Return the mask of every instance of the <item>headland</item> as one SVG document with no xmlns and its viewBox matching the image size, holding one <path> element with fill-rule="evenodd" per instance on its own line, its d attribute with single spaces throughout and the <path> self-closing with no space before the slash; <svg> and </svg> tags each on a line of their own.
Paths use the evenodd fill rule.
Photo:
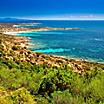
<svg viewBox="0 0 104 104">
<path fill-rule="evenodd" d="M 11 27 L 14 25 L 8 24 L 4 24 L 2 25 L 7 27 L 6 28 L 1 26 L 0 41 L 0 104 L 101 104 L 104 100 L 104 64 L 94 62 L 84 61 L 86 60 L 69 59 L 62 57 L 51 55 L 47 55 L 43 53 L 36 52 L 32 52 L 32 51 L 28 49 L 28 38 L 26 37 L 22 37 L 10 34 L 4 34 L 5 31 L 11 32 L 11 29 L 14 33 L 16 31 L 20 32 L 22 30 L 15 29 Z"/>
</svg>

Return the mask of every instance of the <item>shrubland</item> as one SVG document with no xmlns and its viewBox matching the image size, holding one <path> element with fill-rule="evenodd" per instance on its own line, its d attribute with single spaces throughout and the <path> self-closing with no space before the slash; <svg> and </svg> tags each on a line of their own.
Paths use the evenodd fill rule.
<svg viewBox="0 0 104 104">
<path fill-rule="evenodd" d="M 44 55 L 41 53 L 33 53 L 25 48 L 21 48 L 20 43 L 18 44 L 11 40 L 15 38 L 10 36 L 1 35 L 0 42 L 0 104 L 104 104 L 104 66 L 103 64 L 93 63 L 83 61 L 77 64 L 77 61 L 70 61 L 70 63 L 66 63 L 62 60 L 57 59 L 57 60 L 52 57 L 51 58 L 46 55 Z M 47 61 L 51 63 L 50 64 L 45 61 L 49 60 Z M 75 64 L 75 67 L 71 66 Z M 75 69 L 77 68 L 81 69 L 79 70 Z M 34 57 L 31 55 L 35 54 Z M 42 60 L 40 60 L 40 55 L 41 57 Z M 82 69 L 84 71 L 79 71 Z M 44 58 L 44 62 L 43 64 L 43 60 Z"/>
</svg>

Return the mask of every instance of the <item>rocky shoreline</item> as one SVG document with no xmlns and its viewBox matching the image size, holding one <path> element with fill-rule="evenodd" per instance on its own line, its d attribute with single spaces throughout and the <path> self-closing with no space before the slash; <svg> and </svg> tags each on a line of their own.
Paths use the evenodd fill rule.
<svg viewBox="0 0 104 104">
<path fill-rule="evenodd" d="M 76 72 L 81 73 L 87 70 L 91 70 L 89 69 L 94 66 L 95 67 L 99 67 L 99 66 L 104 68 L 104 64 L 97 63 L 95 62 L 91 62 L 83 60 L 72 59 L 68 59 L 63 57 L 51 55 L 47 55 L 42 53 L 37 52 L 33 52 L 29 50 L 28 49 L 28 44 L 29 46 L 28 39 L 27 37 L 14 36 L 9 34 L 10 35 L 7 35 L 2 33 L 1 32 L 0 37 L 1 44 L 0 44 L 2 48 L 1 49 L 1 57 L 2 59 L 11 60 L 18 62 L 30 62 L 31 64 L 42 65 L 47 65 L 45 66 L 52 68 L 50 67 L 55 67 L 59 68 L 60 67 L 62 68 L 68 65 L 70 67 Z M 51 29 L 55 29 L 55 30 L 59 29 L 61 30 L 64 28 L 50 28 Z M 45 29 L 48 30 L 49 28 L 42 28 L 41 30 Z M 66 30 L 69 28 L 65 28 Z M 17 31 L 19 31 L 22 29 L 20 28 L 21 29 Z M 36 29 L 39 30 L 41 29 Z M 22 30 L 24 30 L 23 28 Z M 14 32 L 14 29 L 13 30 Z M 3 55 L 4 54 L 6 55 Z"/>
<path fill-rule="evenodd" d="M 68 66 L 72 68 L 74 72 L 82 73 L 83 72 L 87 70 L 90 70 L 91 67 L 99 67 L 99 66 L 103 68 L 104 68 L 104 64 L 102 64 L 94 62 L 90 62 L 83 60 L 68 59 L 66 58 L 52 55 L 48 55 L 41 53 L 37 52 L 33 52 L 27 49 L 28 43 L 28 38 L 26 37 L 11 36 L 11 35 L 0 34 L 0 38 L 1 44 L 0 44 L 2 48 L 0 49 L 1 51 L 1 58 L 4 60 L 12 60 L 18 63 L 19 62 L 28 62 L 34 65 L 44 65 L 48 67 L 49 68 L 65 68 L 63 67 Z"/>
</svg>

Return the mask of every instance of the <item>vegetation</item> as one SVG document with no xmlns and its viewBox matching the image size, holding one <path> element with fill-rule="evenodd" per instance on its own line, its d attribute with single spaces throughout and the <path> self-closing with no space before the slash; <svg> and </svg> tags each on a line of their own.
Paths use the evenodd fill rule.
<svg viewBox="0 0 104 104">
<path fill-rule="evenodd" d="M 70 59 L 70 63 L 63 63 L 64 59 L 62 60 L 57 59 L 53 57 L 49 57 L 40 53 L 33 53 L 31 51 L 24 49 L 20 47 L 20 43 L 18 44 L 14 43 L 15 41 L 13 37 L 10 38 L 11 37 L 3 38 L 7 36 L 1 34 L 2 38 L 0 38 L 0 104 L 104 104 L 104 65 L 102 64 L 86 62 L 82 62 L 71 60 Z M 38 64 L 40 56 L 42 57 L 40 58 L 50 61 L 51 59 L 51 64 L 47 63 Z M 80 68 L 80 70 L 75 72 L 76 68 Z M 84 71 L 80 71 L 81 67 L 85 70 Z M 14 42 L 12 42 L 12 38 L 13 38 Z M 79 63 L 81 63 L 80 67 L 79 67 Z M 75 64 L 75 67 L 71 66 Z M 10 43 L 10 45 L 6 45 Z M 32 55 L 34 54 L 34 58 Z M 30 57 L 28 60 L 26 59 Z M 55 61 L 55 63 L 52 62 Z M 15 47 L 17 46 L 18 48 Z"/>
</svg>

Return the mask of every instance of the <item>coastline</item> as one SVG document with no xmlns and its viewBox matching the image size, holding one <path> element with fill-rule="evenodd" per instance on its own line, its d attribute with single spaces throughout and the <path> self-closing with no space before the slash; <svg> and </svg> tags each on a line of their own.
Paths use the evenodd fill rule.
<svg viewBox="0 0 104 104">
<path fill-rule="evenodd" d="M 88 97 L 89 96 L 93 96 L 94 94 L 93 91 L 98 93 L 103 91 L 104 68 L 104 64 L 102 64 L 91 62 L 83 61 L 72 59 L 68 59 L 66 58 L 53 55 L 47 55 L 42 53 L 34 52 L 31 51 L 24 47 L 21 47 L 21 39 L 26 40 L 26 37 L 22 37 L 10 35 L 0 34 L 0 70 L 1 80 L 0 85 L 1 83 L 0 90 L 0 102 L 4 101 L 6 101 L 1 104 L 3 104 L 8 101 L 8 98 L 10 99 L 9 101 L 11 101 L 17 103 L 17 101 L 23 103 L 23 101 L 25 101 L 32 104 L 38 104 L 38 102 L 42 104 L 46 101 L 50 103 L 50 99 L 47 99 L 47 94 L 48 98 L 52 99 L 53 98 L 48 95 L 51 95 L 57 92 L 64 94 L 65 98 L 67 97 L 66 94 L 69 94 L 68 98 L 71 94 L 76 96 L 80 96 L 84 99 L 85 94 L 89 94 Z M 96 99 L 94 95 L 95 100 L 99 97 L 98 96 L 97 94 Z M 95 89 L 95 85 L 97 85 L 97 90 Z M 73 101 L 75 101 L 75 96 Z M 30 100 L 28 102 L 28 97 Z M 33 100 L 32 100 L 29 98 L 33 98 Z M 91 86 L 91 89 L 88 87 Z M 70 91 L 72 92 L 70 94 L 69 90 Z M 23 44 L 26 44 L 23 42 L 22 40 Z M 89 91 L 91 92 L 90 95 Z M 35 101 L 36 103 L 33 102 Z"/>
<path fill-rule="evenodd" d="M 59 99 L 62 98 L 63 99 L 58 101 L 61 103 L 60 101 L 66 101 L 66 96 L 69 101 L 69 104 L 71 100 L 69 98 L 73 99 L 74 102 L 76 98 L 78 98 L 78 103 L 82 104 L 82 102 L 86 103 L 85 97 L 86 97 L 88 101 L 99 102 L 103 101 L 103 96 L 99 95 L 104 95 L 102 92 L 104 89 L 104 64 L 96 62 L 92 62 L 88 60 L 77 58 L 72 58 L 71 56 L 67 57 L 56 55 L 41 53 L 37 51 L 38 52 L 33 52 L 29 47 L 29 37 L 26 36 L 18 35 L 18 32 L 14 32 L 14 34 L 10 31 L 9 30 L 9 34 L 0 33 L 0 102 L 3 104 L 8 104 L 9 101 L 11 104 L 16 103 L 21 103 L 25 102 L 29 104 L 44 104 L 42 103 L 49 104 L 51 100 L 52 104 L 53 104 L 54 94 L 59 96 Z M 56 100 L 57 102 L 58 98 L 56 95 Z M 56 50 L 51 50 L 56 53 Z M 39 44 L 38 43 L 34 41 L 35 44 Z M 62 50 L 60 51 L 63 51 L 63 47 Z M 80 100 L 81 102 L 81 103 L 79 103 Z M 98 99 L 101 98 L 101 100 Z M 60 96 L 61 93 L 61 97 Z"/>
<path fill-rule="evenodd" d="M 67 94 L 69 93 L 69 97 L 71 93 L 72 93 L 72 97 L 76 93 L 78 97 L 80 93 L 82 93 L 80 96 L 82 96 L 84 100 L 83 94 L 83 89 L 84 91 L 84 95 L 85 97 L 87 92 L 89 96 L 94 94 L 93 90 L 89 88 L 89 84 L 96 83 L 93 85 L 97 85 L 97 88 L 100 88 L 102 84 L 102 89 L 97 90 L 101 92 L 103 90 L 104 68 L 104 64 L 102 64 L 86 61 L 85 60 L 69 59 L 66 58 L 53 55 L 47 55 L 42 53 L 34 52 L 25 47 L 21 47 L 21 43 L 25 44 L 27 47 L 26 42 L 26 37 L 11 35 L 0 34 L 0 72 L 1 78 L 0 95 L 1 95 L 0 99 L 1 101 L 6 101 L 5 99 L 7 98 L 12 99 L 13 103 L 18 101 L 20 102 L 20 98 L 21 99 L 32 98 L 37 99 L 36 98 L 40 100 L 35 100 L 35 102 L 38 102 L 42 101 L 42 103 L 45 95 L 48 102 L 47 97 L 47 95 L 50 94 L 56 93 L 56 91 L 64 93 L 66 98 L 66 93 L 65 93 L 67 90 Z M 95 86 L 90 86 L 97 92 Z M 97 95 L 96 99 L 94 95 L 95 100 L 99 97 Z M 35 93 L 31 93 L 31 91 L 35 91 Z M 72 91 L 70 94 L 69 91 L 70 90 Z M 92 91 L 92 93 L 89 93 L 89 91 Z M 21 100 L 22 104 L 24 100 Z M 45 85 L 47 87 L 42 87 Z M 34 104 L 38 104 L 39 103 L 34 103 Z M 53 99 L 50 97 L 49 95 L 50 99 Z M 13 99 L 13 98 L 13 97 L 17 99 Z M 6 98 L 4 99 L 2 100 L 2 98 Z M 27 96 L 32 95 L 29 97 Z M 101 80 L 98 79 L 102 78 L 101 79 Z M 52 89 L 52 90 L 49 89 L 53 88 Z M 42 96 L 41 98 L 39 97 Z M 74 100 L 75 102 L 75 97 Z M 31 100 L 29 103 L 30 104 Z"/>
<path fill-rule="evenodd" d="M 57 57 L 61 58 L 59 57 L 64 58 L 71 60 L 70 59 L 78 61 L 84 61 L 94 63 L 104 64 L 104 62 L 99 61 L 95 59 L 96 60 L 92 59 L 89 59 L 77 57 L 78 58 L 74 57 L 70 56 L 72 55 L 67 56 L 57 55 L 50 54 L 46 54 L 47 55 L 51 55 Z M 14 31 L 5 32 L 2 34 L 14 36 L 23 37 L 24 38 L 26 36 L 19 36 L 16 34 L 21 33 L 29 33 L 34 31 L 29 30 L 31 31 L 27 30 L 29 31 L 16 31 L 12 32 Z M 31 45 L 33 44 L 29 43 L 29 37 L 26 37 L 26 42 L 28 42 L 24 45 L 22 43 L 22 48 L 23 46 L 27 47 L 28 50 L 29 48 L 29 47 L 33 46 Z M 38 52 L 41 53 L 45 54 L 44 52 Z M 28 46 L 25 45 L 29 44 L 28 45 Z M 40 31 L 42 30 L 37 30 Z M 43 30 L 46 31 L 48 30 Z M 37 31 L 36 29 L 35 31 Z M 35 52 L 35 51 L 34 50 L 34 52 Z"/>
<path fill-rule="evenodd" d="M 74 69 L 74 71 L 80 73 L 90 69 L 90 67 L 95 66 L 99 66 L 99 64 L 102 68 L 104 64 L 102 63 L 97 62 L 90 60 L 88 60 L 80 58 L 75 58 L 68 56 L 70 57 L 57 56 L 59 55 L 46 54 L 38 52 L 33 52 L 30 50 L 29 49 L 29 41 L 28 37 L 23 36 L 19 36 L 15 34 L 21 33 L 25 33 L 35 31 L 49 31 L 49 29 L 61 29 L 59 28 L 38 28 L 34 29 L 20 28 L 12 28 L 8 31 L 6 31 L 2 32 L 2 38 L 3 36 L 8 38 L 9 41 L 10 36 L 11 37 L 13 38 L 11 42 L 9 42 L 10 44 L 11 43 L 9 47 L 10 47 L 10 49 L 7 47 L 6 51 L 7 50 L 8 52 L 13 46 L 14 48 L 13 47 L 14 54 L 18 57 L 20 57 L 19 54 L 23 54 L 23 55 L 24 57 L 21 58 L 17 61 L 24 62 L 29 62 L 33 64 L 39 65 L 43 65 L 45 64 L 49 66 L 47 67 L 62 67 L 62 68 L 66 65 L 68 65 Z M 8 46 L 8 40 L 7 42 L 5 47 Z M 6 30 L 8 30 L 8 28 L 3 29 Z M 29 55 L 28 52 L 32 54 Z M 24 55 L 26 54 L 27 54 L 25 57 Z M 9 60 L 9 56 L 7 56 L 8 58 Z M 64 27 L 63 29 L 65 29 Z M 6 24 L 5 25 L 6 27 Z M 13 57 L 14 59 L 14 56 Z"/>
</svg>

